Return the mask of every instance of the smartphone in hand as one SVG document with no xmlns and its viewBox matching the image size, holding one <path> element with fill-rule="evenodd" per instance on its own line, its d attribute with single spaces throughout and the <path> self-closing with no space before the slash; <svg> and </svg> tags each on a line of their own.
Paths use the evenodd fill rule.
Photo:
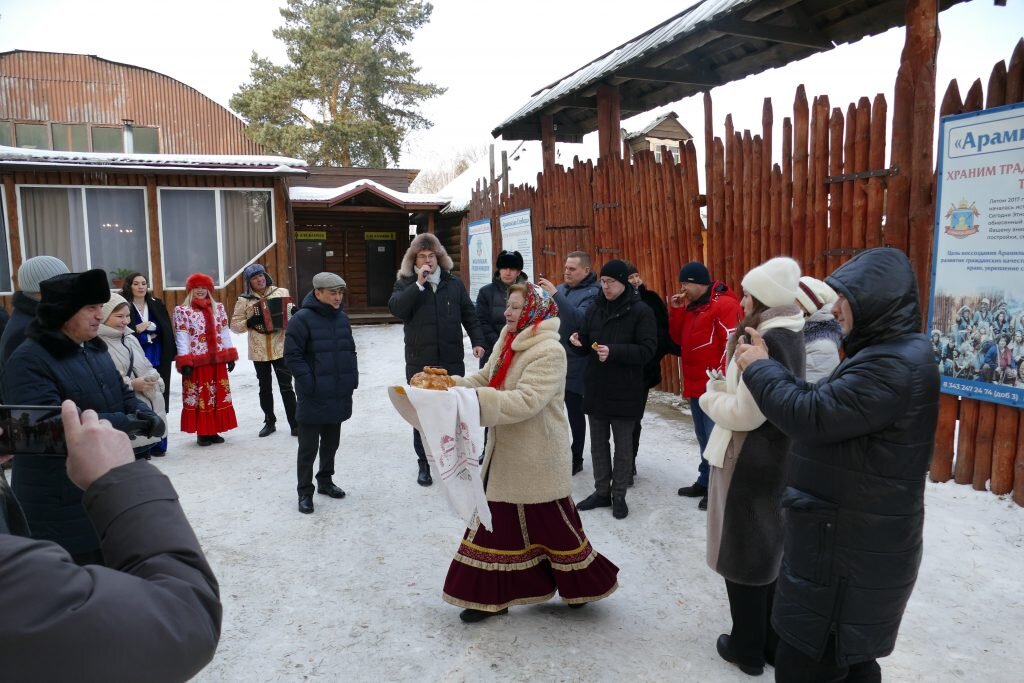
<svg viewBox="0 0 1024 683">
<path fill-rule="evenodd" d="M 67 448 L 61 416 L 61 406 L 44 406 L 0 405 L 0 427 L 3 431 L 0 435 L 0 454 L 24 455 L 42 455 L 63 456 L 67 455 Z"/>
</svg>

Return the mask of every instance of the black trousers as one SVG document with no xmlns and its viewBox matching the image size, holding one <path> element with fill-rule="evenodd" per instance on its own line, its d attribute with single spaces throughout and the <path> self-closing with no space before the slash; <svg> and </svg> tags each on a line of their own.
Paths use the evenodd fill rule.
<svg viewBox="0 0 1024 683">
<path fill-rule="evenodd" d="M 640 436 L 642 429 L 642 425 L 643 413 L 645 413 L 650 389 L 648 388 L 645 392 L 644 396 L 642 414 L 641 418 L 636 421 L 633 431 L 633 447 L 634 469 L 635 467 L 635 461 L 638 454 Z"/>
<path fill-rule="evenodd" d="M 830 636 L 828 645 L 821 659 L 816 661 L 788 643 L 784 640 L 780 640 L 776 653 L 775 666 L 775 679 L 777 683 L 882 683 L 880 666 L 875 659 L 847 666 L 841 666 L 836 663 L 835 638 Z"/>
<path fill-rule="evenodd" d="M 583 411 L 583 395 L 566 390 L 564 394 L 564 401 L 570 426 L 572 440 L 571 444 L 572 462 L 576 464 L 582 464 L 586 433 L 586 417 Z"/>
<path fill-rule="evenodd" d="M 775 588 L 775 583 L 763 586 L 752 586 L 735 583 L 726 579 L 725 582 L 733 625 L 730 637 L 730 649 L 737 659 L 744 664 L 754 666 L 761 666 L 773 660 L 779 639 L 770 622 Z"/>
<path fill-rule="evenodd" d="M 299 497 L 314 494 L 313 482 L 313 466 L 319 452 L 320 466 L 315 478 L 319 484 L 330 483 L 335 472 L 335 457 L 340 441 L 340 423 L 333 424 L 298 424 L 297 489 Z"/>
<path fill-rule="evenodd" d="M 296 409 L 296 397 L 292 385 L 292 376 L 285 363 L 284 358 L 271 361 L 253 361 L 259 385 L 259 402 L 267 423 L 272 424 L 276 423 L 276 416 L 274 410 L 273 385 L 271 374 L 272 367 L 276 375 L 285 410 L 287 420 L 291 428 L 296 427 L 295 415 Z"/>
</svg>

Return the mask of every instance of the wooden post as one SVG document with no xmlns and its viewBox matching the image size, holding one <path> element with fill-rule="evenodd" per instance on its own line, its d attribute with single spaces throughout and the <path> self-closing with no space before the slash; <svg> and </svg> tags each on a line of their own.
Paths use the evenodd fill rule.
<svg viewBox="0 0 1024 683">
<path fill-rule="evenodd" d="M 1024 443 L 1024 419 L 1019 419 L 1018 424 L 1018 431 L 1016 440 L 1017 444 L 1017 450 L 1015 459 L 1014 472 L 1013 501 L 1021 506 L 1024 506 L 1024 447 L 1020 446 Z"/>
<path fill-rule="evenodd" d="M 838 250 L 842 245 L 842 209 L 844 198 L 844 183 L 832 182 L 827 187 L 829 198 L 828 206 L 829 212 L 829 218 L 827 232 L 827 245 L 830 255 L 826 257 L 824 274 L 832 273 L 840 264 Z M 829 144 L 828 169 L 829 175 L 839 175 L 843 173 L 844 127 L 844 118 L 840 107 L 835 107 L 832 111 L 829 127 L 830 140 Z M 849 125 L 853 125 L 852 120 Z"/>
<path fill-rule="evenodd" d="M 996 413 L 995 433 L 993 438 L 992 457 L 991 492 L 999 496 L 1008 493 L 1013 490 L 1014 470 L 1014 460 L 1018 449 L 1024 449 L 1017 441 L 1018 425 L 1021 410 L 1012 406 L 998 405 Z"/>
<path fill-rule="evenodd" d="M 725 245 L 720 232 L 721 224 L 715 220 L 716 212 L 715 184 L 721 181 L 714 174 L 714 149 L 713 106 L 710 91 L 705 91 L 703 96 L 705 139 L 705 185 L 706 207 L 708 222 L 707 228 L 708 234 L 709 270 L 713 273 L 720 273 L 723 267 L 720 256 Z M 687 169 L 687 172 L 695 172 L 695 169 Z"/>
<path fill-rule="evenodd" d="M 501 197 L 507 200 L 509 197 L 509 177 L 508 154 L 507 150 L 503 150 L 501 153 L 501 175 L 502 179 L 501 184 Z"/>
<path fill-rule="evenodd" d="M 621 130 L 620 95 L 618 87 L 600 83 L 597 87 L 597 117 L 599 141 L 599 152 L 600 158 L 621 159 Z"/>
<path fill-rule="evenodd" d="M 541 147 L 542 151 L 543 171 L 546 173 L 553 169 L 555 165 L 556 155 L 556 143 L 553 118 L 553 115 L 543 115 L 540 117 L 541 129 Z"/>
<path fill-rule="evenodd" d="M 977 430 L 980 402 L 972 399 L 962 399 L 960 409 L 960 426 L 957 440 L 956 459 L 954 473 L 956 484 L 967 484 L 973 481 L 975 453 L 974 443 Z"/>
<path fill-rule="evenodd" d="M 762 134 L 761 145 L 762 153 L 761 182 L 760 217 L 759 223 L 760 241 L 760 251 L 759 262 L 763 262 L 770 258 L 778 255 L 777 247 L 773 250 L 769 236 L 769 232 L 771 221 L 771 199 L 772 165 L 773 151 L 772 147 L 773 137 L 773 112 L 772 101 L 770 97 L 766 97 L 763 102 L 762 117 Z"/>
<path fill-rule="evenodd" d="M 957 396 L 942 394 L 939 400 L 939 409 L 934 450 L 930 467 L 930 477 L 933 482 L 947 482 L 952 476 L 952 471 L 954 452 L 953 443 L 959 408 L 959 402 Z"/>
<path fill-rule="evenodd" d="M 793 131 L 793 178 L 792 201 L 792 255 L 801 265 L 803 272 L 808 273 L 810 264 L 805 262 L 803 247 L 811 237 L 808 227 L 806 196 L 808 179 L 808 125 L 809 110 L 804 86 L 800 85 L 797 90 L 794 106 Z"/>
<path fill-rule="evenodd" d="M 882 220 L 884 209 L 884 182 L 882 178 L 875 177 L 868 180 L 865 229 L 860 246 L 880 246 L 882 239 Z M 887 104 L 883 94 L 877 94 L 873 100 L 870 116 L 870 136 L 868 156 L 868 166 L 873 169 L 881 169 L 885 161 L 886 139 L 886 124 Z"/>
<path fill-rule="evenodd" d="M 980 491 L 984 491 L 991 474 L 993 437 L 996 421 L 996 404 L 989 402 L 981 402 L 978 411 L 978 420 L 975 443 L 975 457 L 973 477 L 973 489 Z"/>
</svg>

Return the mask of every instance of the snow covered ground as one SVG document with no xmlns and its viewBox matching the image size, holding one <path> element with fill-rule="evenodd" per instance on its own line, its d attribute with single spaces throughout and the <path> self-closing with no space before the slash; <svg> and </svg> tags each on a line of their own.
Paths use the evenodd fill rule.
<svg viewBox="0 0 1024 683">
<path fill-rule="evenodd" d="M 179 415 L 174 409 L 169 456 L 153 461 L 171 477 L 219 580 L 224 607 L 223 633 L 217 657 L 195 680 L 219 681 L 741 681 L 747 678 L 715 654 L 715 638 L 731 626 L 723 581 L 705 565 L 705 517 L 694 500 L 678 498 L 676 489 L 694 479 L 698 455 L 690 421 L 678 399 L 662 393 L 653 398 L 643 427 L 636 485 L 629 493 L 630 517 L 618 522 L 606 508 L 582 513 L 585 528 L 595 547 L 620 567 L 620 589 L 606 600 L 572 612 L 559 602 L 510 609 L 510 614 L 470 626 L 459 622 L 458 609 L 441 601 L 442 580 L 464 529 L 437 489 L 417 486 L 411 431 L 390 407 L 385 388 L 405 379 L 401 326 L 358 327 L 355 332 L 362 372 L 353 418 L 343 425 L 336 482 L 349 493 L 343 501 L 315 495 L 316 513 L 302 516 L 295 507 L 295 440 L 285 428 L 265 439 L 256 438 L 262 422 L 253 365 L 243 360 L 230 376 L 240 428 L 226 434 L 227 444 L 199 449 L 193 437 L 178 433 Z M 887 681 L 955 681 L 1016 682 L 1024 675 L 1024 511 L 1009 500 L 953 484 L 928 484 L 925 561 L 893 655 L 881 661 Z M 593 490 L 590 463 L 573 481 L 576 501 Z M 174 386 L 171 404 L 180 409 L 180 385 Z M 279 425 L 287 425 L 277 396 Z"/>
</svg>

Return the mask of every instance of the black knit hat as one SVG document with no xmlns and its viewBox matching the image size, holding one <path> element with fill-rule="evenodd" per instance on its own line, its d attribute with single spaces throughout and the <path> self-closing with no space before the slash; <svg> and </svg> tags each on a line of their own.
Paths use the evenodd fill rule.
<svg viewBox="0 0 1024 683">
<path fill-rule="evenodd" d="M 523 256 L 517 251 L 512 251 L 502 250 L 497 257 L 496 266 L 498 270 L 505 268 L 510 268 L 522 271 L 524 266 Z"/>
<path fill-rule="evenodd" d="M 106 272 L 101 269 L 95 269 L 80 273 L 67 273 L 50 278 L 40 283 L 41 300 L 37 309 L 37 320 L 42 328 L 57 329 L 84 307 L 88 305 L 107 303 L 111 295 Z"/>
<path fill-rule="evenodd" d="M 711 285 L 710 275 L 707 269 L 703 263 L 693 261 L 684 265 L 680 270 L 678 279 L 682 283 L 693 283 L 701 285 Z"/>
<path fill-rule="evenodd" d="M 629 284 L 629 275 L 628 268 L 625 262 L 619 259 L 615 259 L 605 263 L 600 272 L 600 277 L 609 277 L 615 279 L 627 287 Z"/>
</svg>

